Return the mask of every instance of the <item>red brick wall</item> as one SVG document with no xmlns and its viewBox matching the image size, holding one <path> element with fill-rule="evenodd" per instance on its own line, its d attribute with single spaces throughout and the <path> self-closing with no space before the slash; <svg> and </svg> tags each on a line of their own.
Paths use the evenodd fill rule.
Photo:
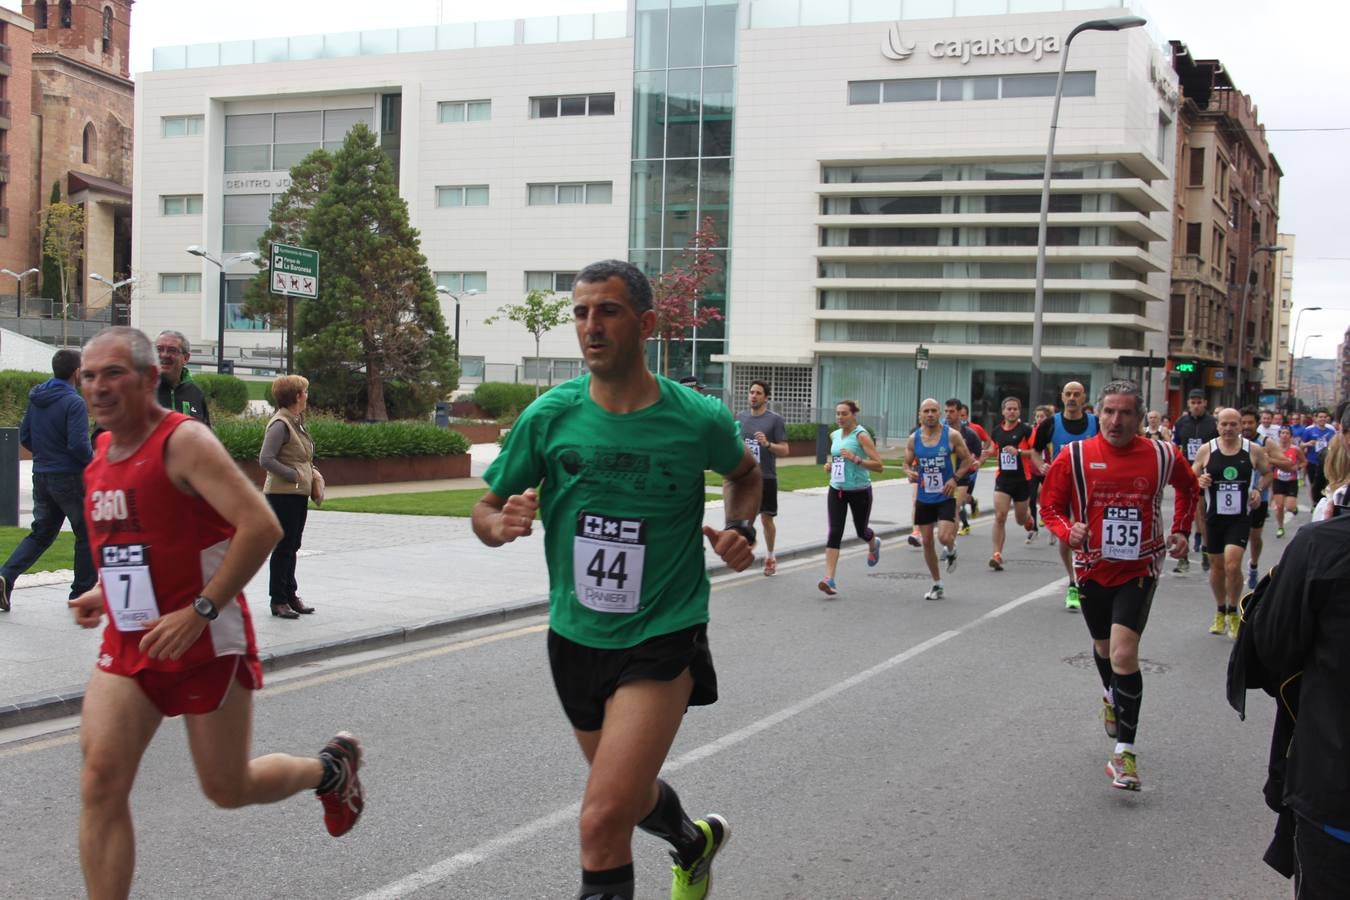
<svg viewBox="0 0 1350 900">
<path fill-rule="evenodd" d="M 0 10 L 3 34 L 0 40 L 9 50 L 9 75 L 0 75 L 0 92 L 10 105 L 9 126 L 4 135 L 1 151 L 8 155 L 8 178 L 4 185 L 2 207 L 7 208 L 8 222 L 7 234 L 0 236 L 0 266 L 19 273 L 38 264 L 32 253 L 31 229 L 35 218 L 32 201 L 33 183 L 32 167 L 31 64 L 32 39 L 31 24 L 13 11 Z M 0 281 L 0 295 L 11 295 L 15 289 L 14 280 L 5 275 Z M 35 275 L 25 281 L 26 291 L 35 291 L 37 283 Z"/>
</svg>

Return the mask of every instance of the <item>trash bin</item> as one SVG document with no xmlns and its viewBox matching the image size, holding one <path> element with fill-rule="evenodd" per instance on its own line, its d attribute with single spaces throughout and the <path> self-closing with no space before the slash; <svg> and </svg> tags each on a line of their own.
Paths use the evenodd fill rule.
<svg viewBox="0 0 1350 900">
<path fill-rule="evenodd" d="M 448 428 L 449 422 L 450 404 L 445 401 L 438 401 L 435 406 L 435 426 L 439 428 Z"/>
<path fill-rule="evenodd" d="M 830 437 L 831 431 L 830 426 L 823 424 L 817 425 L 816 442 L 816 460 L 817 464 L 823 464 L 829 459 L 832 442 Z"/>
<path fill-rule="evenodd" d="M 18 428 L 0 428 L 0 526 L 19 526 L 19 493 L 20 449 Z"/>
</svg>

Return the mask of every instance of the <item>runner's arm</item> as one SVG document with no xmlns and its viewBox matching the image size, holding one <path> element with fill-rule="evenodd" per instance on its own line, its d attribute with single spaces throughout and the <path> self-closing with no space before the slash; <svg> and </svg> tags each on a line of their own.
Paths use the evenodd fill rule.
<svg viewBox="0 0 1350 900">
<path fill-rule="evenodd" d="M 474 532 L 481 542 L 490 547 L 496 547 L 532 533 L 532 524 L 538 512 L 538 496 L 534 488 L 529 488 L 520 494 L 512 495 L 504 499 L 490 490 L 476 503 L 472 510 L 471 519 Z"/>
<path fill-rule="evenodd" d="M 872 472 L 881 472 L 884 466 L 874 442 L 869 433 L 863 432 L 859 434 L 859 443 L 867 458 L 854 457 L 855 463 Z"/>
<path fill-rule="evenodd" d="M 954 481 L 959 481 L 972 471 L 978 468 L 978 462 L 962 440 L 951 441 L 951 446 L 957 458 L 958 464 L 953 475 Z"/>
<path fill-rule="evenodd" d="M 1072 525 L 1069 519 L 1072 508 L 1071 479 L 1071 467 L 1068 455 L 1063 455 L 1047 468 L 1039 497 L 1040 514 L 1047 528 L 1060 540 L 1068 544 Z"/>
<path fill-rule="evenodd" d="M 1175 458 L 1170 483 L 1175 491 L 1175 502 L 1172 533 L 1188 536 L 1191 530 L 1200 493 L 1200 485 L 1193 470 L 1189 466 L 1179 448 L 1174 449 Z"/>
<path fill-rule="evenodd" d="M 1273 460 L 1266 455 L 1264 445 L 1251 445 L 1251 458 L 1253 466 L 1261 476 L 1253 489 L 1259 493 L 1269 489 L 1274 477 L 1274 472 L 1272 466 Z"/>
<path fill-rule="evenodd" d="M 915 452 L 915 446 L 916 434 L 911 434 L 906 442 L 905 451 L 905 470 L 911 482 L 916 482 L 918 478 L 917 467 L 917 456 Z"/>
</svg>

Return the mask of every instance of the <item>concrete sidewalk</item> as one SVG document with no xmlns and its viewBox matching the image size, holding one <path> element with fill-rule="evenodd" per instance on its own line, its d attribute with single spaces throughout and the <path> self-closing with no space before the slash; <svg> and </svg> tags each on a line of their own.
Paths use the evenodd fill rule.
<svg viewBox="0 0 1350 900">
<path fill-rule="evenodd" d="M 498 549 L 484 547 L 472 533 L 468 519 L 311 511 L 297 568 L 301 596 L 318 611 L 295 621 L 269 616 L 266 565 L 246 588 L 264 666 L 271 669 L 358 650 L 390 645 L 543 612 L 547 607 L 547 580 L 541 532 Z M 69 590 L 69 573 L 28 588 L 23 578 L 12 595 L 13 611 L 0 615 L 0 660 L 5 676 L 0 689 L 0 728 L 76 713 L 99 646 L 101 629 L 86 631 L 74 626 L 65 603 Z M 776 556 L 781 560 L 820 552 L 825 541 L 825 489 L 781 494 Z M 911 495 L 906 481 L 877 482 L 872 524 L 884 540 L 909 531 Z M 981 477 L 976 492 L 984 518 L 992 508 L 992 477 Z M 425 490 L 482 486 L 481 478 L 418 485 Z M 724 519 L 721 503 L 711 503 L 704 522 L 720 529 Z M 343 494 L 393 493 L 402 485 L 342 489 Z M 479 475 L 496 447 L 475 454 L 473 472 Z M 858 544 L 849 528 L 845 548 Z M 709 553 L 709 564 L 721 561 Z"/>
</svg>

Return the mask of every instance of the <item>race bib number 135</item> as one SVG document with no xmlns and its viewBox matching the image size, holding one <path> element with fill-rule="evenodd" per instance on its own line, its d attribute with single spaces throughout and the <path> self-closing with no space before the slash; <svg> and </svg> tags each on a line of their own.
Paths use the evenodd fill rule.
<svg viewBox="0 0 1350 900">
<path fill-rule="evenodd" d="M 640 608 L 645 549 L 645 524 L 644 520 L 609 516 L 583 511 L 578 514 L 573 549 L 574 587 L 578 601 L 587 608 L 605 613 L 633 613 Z"/>
</svg>

